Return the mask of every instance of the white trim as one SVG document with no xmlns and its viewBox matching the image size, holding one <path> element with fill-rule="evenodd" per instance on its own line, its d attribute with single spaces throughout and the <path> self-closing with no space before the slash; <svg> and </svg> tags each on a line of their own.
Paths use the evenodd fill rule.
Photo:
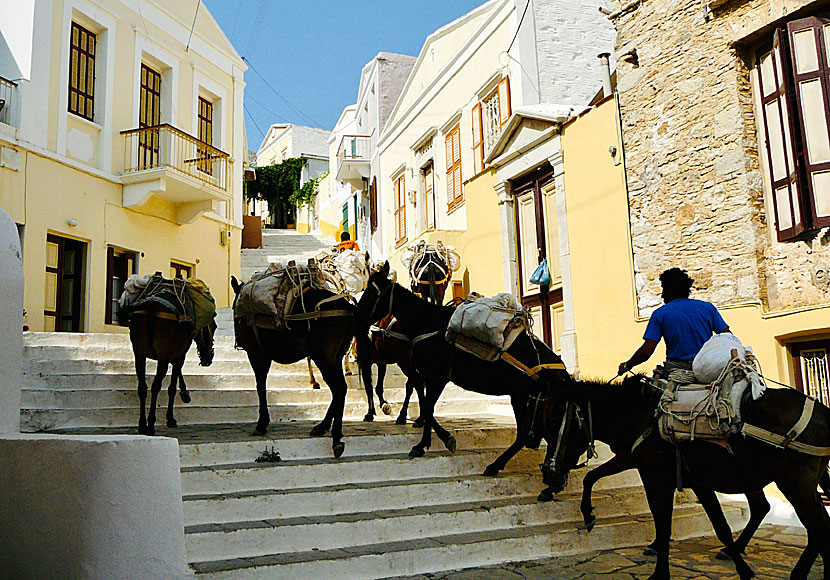
<svg viewBox="0 0 830 580">
<path fill-rule="evenodd" d="M 477 99 L 481 101 L 490 95 L 493 91 L 497 89 L 499 83 L 505 75 L 503 69 L 501 69 L 492 74 L 491 76 L 475 93 Z"/>
<path fill-rule="evenodd" d="M 456 128 L 460 121 L 462 116 L 462 111 L 463 110 L 459 109 L 454 112 L 446 122 L 441 126 L 440 131 L 442 134 L 446 135 Z"/>
<path fill-rule="evenodd" d="M 416 151 L 426 144 L 427 142 L 432 140 L 437 133 L 438 130 L 436 126 L 432 126 L 424 132 L 411 146 L 410 148 L 412 151 Z"/>
<path fill-rule="evenodd" d="M 390 174 L 390 180 L 395 181 L 401 174 L 405 172 L 406 168 L 406 163 L 404 162 L 392 172 Z"/>
<path fill-rule="evenodd" d="M 133 89 L 131 93 L 131 115 L 132 123 L 130 129 L 137 128 L 139 121 L 139 108 L 138 104 L 140 91 L 140 74 L 142 62 L 157 66 L 152 60 L 156 61 L 162 65 L 162 72 L 161 122 L 170 124 L 177 128 L 177 110 L 179 70 L 179 57 L 156 43 L 143 34 L 138 28 L 134 26 L 135 38 L 135 47 L 133 65 Z M 143 58 L 146 53 L 148 59 Z"/>
<path fill-rule="evenodd" d="M 95 119 L 92 125 L 98 125 L 100 132 L 98 140 L 98 169 L 112 174 L 114 86 L 115 38 L 117 20 L 108 12 L 83 0 L 66 0 L 64 5 L 60 51 L 60 70 L 58 80 L 58 109 L 57 118 L 58 124 L 56 150 L 59 155 L 66 156 L 68 114 L 80 120 L 86 120 L 68 111 L 69 64 L 70 55 L 71 27 L 75 12 L 80 15 L 79 24 L 87 26 L 91 23 L 97 36 L 96 47 L 95 72 L 96 76 L 94 101 Z M 100 51 L 103 44 L 104 50 Z"/>
</svg>

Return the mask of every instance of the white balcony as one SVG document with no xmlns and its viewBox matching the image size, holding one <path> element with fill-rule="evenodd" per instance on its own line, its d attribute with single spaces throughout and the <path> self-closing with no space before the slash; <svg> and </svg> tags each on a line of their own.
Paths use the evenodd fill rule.
<svg viewBox="0 0 830 580">
<path fill-rule="evenodd" d="M 16 125 L 16 121 L 14 113 L 17 102 L 17 84 L 0 76 L 0 123 L 12 126 Z"/>
<path fill-rule="evenodd" d="M 166 200 L 176 205 L 178 223 L 185 224 L 194 222 L 205 213 L 213 211 L 213 203 L 219 201 L 231 201 L 233 195 L 229 190 L 229 154 L 222 151 L 168 124 L 125 131 L 125 170 L 121 177 L 123 188 L 123 207 L 135 207 L 143 205 L 153 196 Z"/>
<path fill-rule="evenodd" d="M 337 169 L 336 180 L 348 183 L 357 189 L 364 189 L 365 182 L 369 179 L 371 172 L 372 136 L 344 135 L 338 147 L 337 158 Z"/>
</svg>

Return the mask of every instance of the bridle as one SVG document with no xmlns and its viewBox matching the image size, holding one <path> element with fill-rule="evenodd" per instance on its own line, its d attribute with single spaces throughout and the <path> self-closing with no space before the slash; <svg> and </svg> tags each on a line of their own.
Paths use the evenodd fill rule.
<svg viewBox="0 0 830 580">
<path fill-rule="evenodd" d="M 566 473 L 563 469 L 564 454 L 569 438 L 571 421 L 575 419 L 579 427 L 585 435 L 588 441 L 588 448 L 586 454 L 586 460 L 571 467 L 568 471 L 586 466 L 590 460 L 598 456 L 596 449 L 593 427 L 592 407 L 590 399 L 587 403 L 587 416 L 583 415 L 582 407 L 578 403 L 571 401 L 566 402 L 565 410 L 558 431 L 553 453 L 547 453 L 544 464 L 540 465 L 543 473 L 559 474 Z"/>
<path fill-rule="evenodd" d="M 389 306 L 387 315 L 392 315 L 393 302 L 394 298 L 394 291 L 395 283 L 390 283 L 388 287 L 382 290 L 376 281 L 371 281 L 370 285 L 375 288 L 377 295 L 373 304 L 369 312 L 368 319 L 370 323 L 374 320 L 374 316 L 383 297 L 388 291 L 389 295 Z M 378 320 L 383 317 L 382 315 Z"/>
</svg>

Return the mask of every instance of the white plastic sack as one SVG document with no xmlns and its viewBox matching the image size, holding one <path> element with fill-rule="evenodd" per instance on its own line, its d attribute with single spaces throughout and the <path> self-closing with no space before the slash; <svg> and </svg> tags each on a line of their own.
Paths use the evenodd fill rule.
<svg viewBox="0 0 830 580">
<path fill-rule="evenodd" d="M 465 302 L 458 306 L 452 316 L 447 329 L 446 338 L 452 343 L 455 336 L 459 335 L 475 339 L 480 342 L 493 347 L 499 351 L 507 349 L 517 336 L 526 329 L 526 319 L 524 310 L 512 294 L 501 293 L 489 298 L 472 293 Z"/>
<path fill-rule="evenodd" d="M 347 290 L 353 297 L 364 290 L 368 282 L 369 274 L 368 266 L 365 253 L 354 250 L 346 250 L 334 256 L 334 262 L 335 270 L 342 280 Z"/>
<path fill-rule="evenodd" d="M 744 359 L 746 351 L 740 340 L 733 333 L 721 333 L 713 336 L 705 343 L 693 361 L 692 369 L 699 382 L 707 385 L 717 380 L 724 369 L 732 359 L 731 351 L 736 349 L 739 358 Z"/>
</svg>

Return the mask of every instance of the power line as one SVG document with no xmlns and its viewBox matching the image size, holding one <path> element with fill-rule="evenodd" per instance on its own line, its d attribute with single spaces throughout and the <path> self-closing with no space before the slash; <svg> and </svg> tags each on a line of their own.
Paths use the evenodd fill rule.
<svg viewBox="0 0 830 580">
<path fill-rule="evenodd" d="M 313 125 L 317 127 L 322 127 L 322 125 L 293 105 L 270 84 L 257 70 L 247 58 L 243 56 L 243 60 L 247 63 L 250 69 L 265 83 L 268 88 L 292 110 L 297 114 L 303 117 Z"/>
<path fill-rule="evenodd" d="M 528 8 L 532 0 L 527 0 L 527 2 L 521 17 L 515 34 L 507 50 L 508 54 L 512 47 L 517 37 L 522 25 L 522 23 Z"/>
<path fill-rule="evenodd" d="M 290 122 L 286 118 L 272 110 L 261 102 L 255 98 L 250 93 L 246 93 L 245 98 L 246 100 L 250 100 L 257 104 L 266 112 L 275 117 L 277 121 L 288 123 Z"/>
<path fill-rule="evenodd" d="M 192 25 L 190 31 L 186 48 L 186 52 L 189 51 L 189 45 L 192 38 L 193 32 L 196 22 L 200 6 L 201 6 L 201 0 L 198 1 Z"/>
<path fill-rule="evenodd" d="M 245 106 L 243 102 L 243 108 L 244 110 L 248 115 L 252 122 L 256 128 L 260 133 L 261 134 L 263 139 L 265 138 L 265 134 L 262 130 L 257 123 L 255 119 L 248 109 L 246 105 Z M 247 148 L 247 143 L 246 146 Z"/>
<path fill-rule="evenodd" d="M 231 34 L 231 37 L 235 38 L 235 32 L 236 30 L 240 12 L 242 0 L 239 0 L 237 4 L 236 12 L 235 14 L 233 26 Z"/>
</svg>

